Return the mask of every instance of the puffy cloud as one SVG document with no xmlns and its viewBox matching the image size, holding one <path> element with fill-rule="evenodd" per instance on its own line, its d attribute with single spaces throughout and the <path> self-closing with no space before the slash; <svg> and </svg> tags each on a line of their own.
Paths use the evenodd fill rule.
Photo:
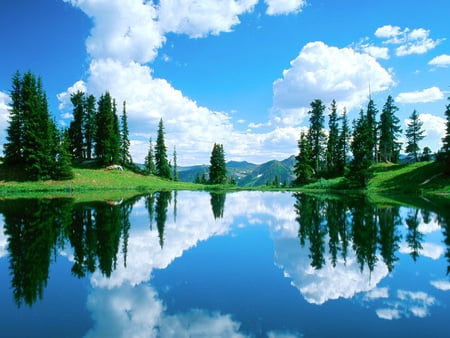
<svg viewBox="0 0 450 338">
<path fill-rule="evenodd" d="M 57 98 L 59 102 L 59 109 L 62 110 L 66 109 L 70 109 L 71 105 L 71 101 L 70 100 L 71 94 L 73 94 L 79 91 L 83 92 L 87 92 L 87 90 L 85 82 L 81 80 L 79 80 L 70 87 L 64 92 L 57 94 Z M 72 117 L 72 115 L 69 116 Z"/>
<path fill-rule="evenodd" d="M 351 48 L 343 48 L 331 47 L 320 41 L 316 41 L 305 45 L 298 56 L 291 63 L 291 67 L 283 72 L 283 78 L 278 79 L 273 83 L 274 99 L 274 109 L 286 112 L 297 110 L 302 107 L 308 107 L 310 102 L 318 97 L 326 103 L 330 102 L 334 99 L 339 103 L 350 109 L 358 106 L 367 99 L 370 84 L 372 92 L 384 91 L 394 84 L 391 74 L 378 63 L 375 58 L 367 54 L 360 53 Z"/>
<path fill-rule="evenodd" d="M 443 291 L 450 291 L 450 281 L 446 280 L 439 280 L 435 281 L 431 281 L 430 283 L 436 288 Z"/>
<path fill-rule="evenodd" d="M 426 146 L 430 147 L 434 151 L 438 151 L 442 144 L 442 139 L 445 135 L 446 131 L 446 119 L 432 114 L 428 114 L 424 113 L 425 114 L 419 114 L 419 118 L 423 123 L 423 129 L 426 130 L 426 136 L 421 143 L 422 148 Z"/>
<path fill-rule="evenodd" d="M 377 309 L 376 313 L 379 318 L 388 320 L 399 319 L 404 317 L 408 317 L 412 315 L 416 317 L 423 318 L 429 316 L 430 312 L 430 307 L 436 304 L 436 299 L 424 292 L 419 291 L 415 292 L 404 290 L 397 290 L 397 299 L 389 303 L 386 308 Z"/>
<path fill-rule="evenodd" d="M 0 140 L 4 140 L 6 135 L 6 129 L 8 125 L 9 117 L 9 109 L 10 99 L 9 95 L 1 91 L 0 92 Z"/>
<path fill-rule="evenodd" d="M 390 58 L 389 53 L 389 49 L 385 47 L 379 47 L 371 45 L 363 45 L 365 46 L 361 46 L 363 51 L 368 54 L 377 59 L 384 59 L 386 60 Z"/>
<path fill-rule="evenodd" d="M 443 246 L 434 243 L 424 242 L 425 243 L 420 243 L 422 244 L 422 248 L 420 251 L 421 256 L 427 257 L 436 260 L 443 256 L 445 249 Z M 412 252 L 412 249 L 407 245 L 408 244 L 404 242 L 400 244 L 399 251 L 401 253 L 408 254 Z"/>
<path fill-rule="evenodd" d="M 389 297 L 389 291 L 387 287 L 382 287 L 384 288 L 377 288 L 373 289 L 366 293 L 365 297 L 363 298 L 366 300 L 371 300 L 387 298 Z"/>
<path fill-rule="evenodd" d="M 227 0 L 223 1 L 207 0 L 198 0 L 194 1 L 184 0 L 163 0 L 159 2 L 158 11 L 158 18 L 161 28 L 165 32 L 170 32 L 186 34 L 196 38 L 212 34 L 216 35 L 222 32 L 229 32 L 233 26 L 240 23 L 239 15 L 247 12 L 252 11 L 258 0 Z"/>
<path fill-rule="evenodd" d="M 441 43 L 445 39 L 440 39 L 434 40 L 429 37 L 431 31 L 421 28 L 411 30 L 408 28 L 402 29 L 398 26 L 387 25 L 377 28 L 375 35 L 376 37 L 386 39 L 383 43 L 390 44 L 399 45 L 396 49 L 396 56 L 402 56 L 414 54 L 423 54 L 434 48 Z"/>
<path fill-rule="evenodd" d="M 302 0 L 264 0 L 268 7 L 266 13 L 266 14 L 271 15 L 276 15 L 294 13 L 301 11 L 304 6 L 306 6 L 306 1 Z"/>
<path fill-rule="evenodd" d="M 423 90 L 417 91 L 400 93 L 395 99 L 398 103 L 424 103 L 437 101 L 443 99 L 444 95 L 442 91 L 437 87 L 435 86 Z"/>
<path fill-rule="evenodd" d="M 157 50 L 161 47 L 165 40 L 160 30 L 159 24 L 156 20 L 157 12 L 153 5 L 153 2 L 138 0 L 64 0 L 69 2 L 74 6 L 78 7 L 94 21 L 94 25 L 86 42 L 87 50 L 92 58 L 113 58 L 124 62 L 133 61 L 145 63 L 153 60 L 157 54 Z"/>
<path fill-rule="evenodd" d="M 450 65 L 450 55 L 446 54 L 442 54 L 430 60 L 428 64 L 433 66 L 442 67 L 446 67 Z"/>
</svg>

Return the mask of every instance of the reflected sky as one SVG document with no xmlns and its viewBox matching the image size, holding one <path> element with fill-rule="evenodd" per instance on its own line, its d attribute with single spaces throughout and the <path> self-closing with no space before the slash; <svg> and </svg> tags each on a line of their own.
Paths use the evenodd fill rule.
<svg viewBox="0 0 450 338">
<path fill-rule="evenodd" d="M 180 192 L 169 202 L 164 228 L 164 247 L 160 246 L 160 235 L 154 221 L 150 219 L 144 196 L 136 201 L 132 207 L 127 245 L 126 264 L 123 252 L 118 253 L 115 268 L 108 278 L 98 270 L 86 278 L 83 287 L 86 291 L 84 306 L 90 314 L 92 325 L 86 332 L 86 337 L 190 337 L 194 336 L 235 337 L 298 337 L 321 336 L 336 332 L 348 336 L 355 332 L 366 332 L 343 323 L 349 315 L 373 328 L 367 336 L 377 336 L 392 328 L 387 324 L 407 319 L 403 331 L 419 326 L 412 336 L 422 334 L 433 325 L 439 337 L 444 323 L 439 321 L 450 304 L 450 285 L 445 258 L 446 249 L 437 215 L 430 211 L 424 218 L 421 211 L 417 212 L 419 223 L 418 228 L 423 237 L 418 261 L 412 259 L 410 246 L 405 240 L 409 230 L 405 224 L 399 225 L 400 241 L 397 254 L 399 259 L 391 273 L 378 252 L 376 264 L 373 269 L 361 268 L 354 247 L 350 242 L 346 259 L 339 257 L 334 265 L 327 244 L 324 254 L 324 264 L 320 270 L 311 266 L 309 247 L 300 245 L 298 216 L 293 207 L 295 200 L 290 193 L 258 192 L 227 193 L 222 216 L 216 218 L 211 207 L 211 195 L 204 192 Z M 60 250 L 52 271 L 61 271 L 60 266 L 74 261 L 74 252 L 69 244 Z M 0 267 L 2 272 L 7 271 L 8 243 L 5 233 L 0 231 Z M 416 210 L 401 206 L 398 212 L 404 220 Z M 329 328 L 320 324 L 323 319 L 329 320 Z M 0 217 L 0 224 L 3 230 L 4 222 Z M 327 233 L 324 242 L 330 241 Z"/>
</svg>

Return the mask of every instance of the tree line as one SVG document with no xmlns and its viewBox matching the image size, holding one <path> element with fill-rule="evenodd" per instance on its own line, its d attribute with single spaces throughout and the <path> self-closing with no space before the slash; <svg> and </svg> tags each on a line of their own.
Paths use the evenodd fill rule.
<svg viewBox="0 0 450 338">
<path fill-rule="evenodd" d="M 298 152 L 294 169 L 295 178 L 294 185 L 300 185 L 312 182 L 322 177 L 327 178 L 344 176 L 350 185 L 356 187 L 365 187 L 371 174 L 370 167 L 375 163 L 384 162 L 399 163 L 402 144 L 399 140 L 402 133 L 399 119 L 396 115 L 398 108 L 390 94 L 386 100 L 378 120 L 378 109 L 370 96 L 366 110 L 361 109 L 358 118 L 354 119 L 351 128 L 348 120 L 345 108 L 339 117 L 336 100 L 332 101 L 329 108 L 328 133 L 325 128 L 325 113 L 326 107 L 319 98 L 310 103 L 309 118 L 309 127 L 307 131 L 301 133 L 298 142 Z M 431 150 L 426 146 L 422 153 L 418 143 L 424 138 L 423 122 L 419 118 L 418 112 L 414 110 L 410 116 L 405 133 L 407 141 L 405 151 L 410 161 L 431 160 Z M 446 109 L 447 123 L 447 135 L 443 140 L 444 146 L 438 156 L 439 160 L 450 164 L 450 104 Z"/>
</svg>

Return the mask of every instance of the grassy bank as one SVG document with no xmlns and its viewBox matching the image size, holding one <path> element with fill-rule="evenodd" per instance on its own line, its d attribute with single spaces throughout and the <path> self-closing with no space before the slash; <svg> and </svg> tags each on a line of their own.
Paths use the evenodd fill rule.
<svg viewBox="0 0 450 338">
<path fill-rule="evenodd" d="M 410 194 L 436 193 L 439 194 L 450 194 L 450 177 L 443 175 L 441 166 L 434 162 L 420 162 L 411 164 L 380 164 L 376 165 L 372 168 L 373 174 L 365 191 L 369 193 Z M 320 180 L 314 183 L 303 186 L 300 190 L 311 191 L 340 191 L 345 190 L 345 180 L 342 178 L 327 180 Z"/>
</svg>

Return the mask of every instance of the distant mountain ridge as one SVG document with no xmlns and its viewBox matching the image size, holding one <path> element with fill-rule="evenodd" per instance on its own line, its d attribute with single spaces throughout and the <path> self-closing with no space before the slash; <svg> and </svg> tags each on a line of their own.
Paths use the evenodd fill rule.
<svg viewBox="0 0 450 338">
<path fill-rule="evenodd" d="M 238 186 L 251 187 L 264 185 L 274 183 L 276 176 L 279 184 L 290 184 L 294 178 L 293 169 L 295 162 L 295 157 L 292 156 L 282 161 L 274 160 L 258 165 L 245 161 L 231 161 L 227 162 L 227 175 L 234 178 Z M 197 166 L 183 167 L 178 167 L 178 174 L 180 181 L 189 182 L 194 182 L 197 177 L 208 176 L 209 170 L 209 165 L 195 165 Z"/>
</svg>

